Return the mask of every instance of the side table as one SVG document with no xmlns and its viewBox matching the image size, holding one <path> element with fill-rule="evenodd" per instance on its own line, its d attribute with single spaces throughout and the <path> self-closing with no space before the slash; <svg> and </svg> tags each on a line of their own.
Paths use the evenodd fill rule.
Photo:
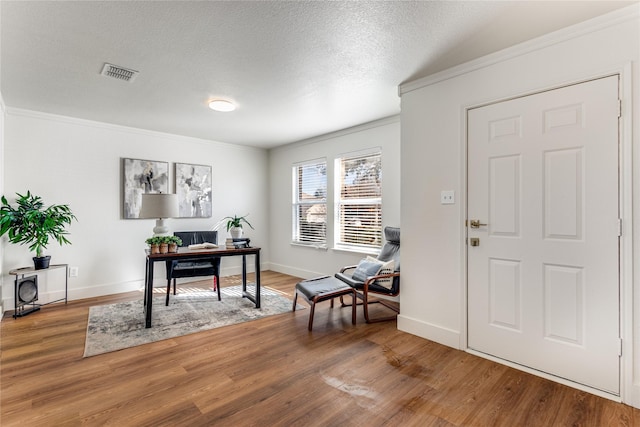
<svg viewBox="0 0 640 427">
<path fill-rule="evenodd" d="M 13 316 L 15 318 L 24 316 L 39 310 L 43 306 L 54 303 L 64 301 L 66 305 L 68 301 L 68 276 L 69 278 L 68 264 L 52 264 L 46 269 L 41 269 L 37 270 L 33 267 L 26 267 L 10 270 L 9 274 L 15 276 L 14 295 L 14 306 L 15 310 Z M 36 294 L 35 298 L 27 302 L 23 301 L 19 301 L 19 284 L 22 279 L 25 279 L 25 275 L 30 274 L 38 275 L 53 269 L 58 269 L 63 267 L 65 270 L 65 296 L 62 298 L 42 304 L 36 303 L 37 299 L 37 279 L 36 282 Z M 29 304 L 30 308 L 25 308 Z"/>
</svg>

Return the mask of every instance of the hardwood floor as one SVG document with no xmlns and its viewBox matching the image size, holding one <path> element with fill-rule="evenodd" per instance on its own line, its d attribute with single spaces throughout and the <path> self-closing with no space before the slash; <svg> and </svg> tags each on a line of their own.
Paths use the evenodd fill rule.
<svg viewBox="0 0 640 427">
<path fill-rule="evenodd" d="M 307 331 L 309 309 L 298 311 L 87 358 L 82 358 L 89 306 L 142 298 L 142 293 L 135 292 L 47 306 L 39 312 L 16 320 L 8 316 L 1 323 L 0 426 L 13 426 L 299 426 L 640 426 L 640 410 L 595 396 L 398 331 L 394 322 L 366 325 L 359 307 L 357 326 L 351 325 L 350 308 L 329 308 L 328 301 L 317 305 L 313 333 Z M 262 274 L 263 285 L 286 293 L 291 299 L 297 278 L 268 271 Z M 221 279 L 223 287 L 237 281 L 237 276 Z"/>
</svg>

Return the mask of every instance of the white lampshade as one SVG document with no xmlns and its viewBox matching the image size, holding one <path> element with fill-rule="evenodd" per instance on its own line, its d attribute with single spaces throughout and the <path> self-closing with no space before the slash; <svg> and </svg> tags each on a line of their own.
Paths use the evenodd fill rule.
<svg viewBox="0 0 640 427">
<path fill-rule="evenodd" d="M 143 194 L 142 197 L 139 218 L 157 218 L 156 226 L 153 230 L 155 235 L 167 234 L 169 230 L 168 228 L 164 223 L 164 219 L 167 218 L 177 217 L 179 215 L 178 202 L 178 198 L 176 194 L 153 193 L 154 194 Z"/>
</svg>

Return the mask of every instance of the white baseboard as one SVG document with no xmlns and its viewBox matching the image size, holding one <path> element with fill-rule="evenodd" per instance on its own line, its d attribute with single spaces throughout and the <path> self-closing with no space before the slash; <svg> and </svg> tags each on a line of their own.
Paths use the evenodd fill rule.
<svg viewBox="0 0 640 427">
<path fill-rule="evenodd" d="M 273 271 L 280 273 L 286 274 L 304 279 L 309 279 L 321 276 L 326 276 L 326 274 L 324 273 L 296 268 L 285 265 L 279 264 L 271 263 L 269 268 Z"/>
<path fill-rule="evenodd" d="M 457 349 L 461 349 L 461 339 L 460 332 L 429 323 L 400 314 L 397 318 L 397 325 L 399 330 L 436 342 L 443 345 Z"/>
</svg>

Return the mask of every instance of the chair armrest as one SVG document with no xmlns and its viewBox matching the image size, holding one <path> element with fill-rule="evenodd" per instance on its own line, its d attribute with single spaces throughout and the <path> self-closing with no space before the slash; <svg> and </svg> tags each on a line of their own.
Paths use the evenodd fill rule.
<svg viewBox="0 0 640 427">
<path fill-rule="evenodd" d="M 365 280 L 365 285 L 367 285 L 374 282 L 379 279 L 389 278 L 394 277 L 400 277 L 400 272 L 395 272 L 393 273 L 387 274 L 383 274 L 372 276 L 367 277 L 366 282 Z"/>
<path fill-rule="evenodd" d="M 381 279 L 395 277 L 400 277 L 400 272 L 394 272 L 394 273 L 371 276 L 367 277 L 363 285 L 363 292 L 368 292 L 368 288 L 370 284 L 374 283 L 376 280 Z"/>
<path fill-rule="evenodd" d="M 355 265 L 349 265 L 351 266 L 346 266 L 342 268 L 341 267 L 340 273 L 343 273 L 348 270 L 357 268 L 359 266 Z"/>
</svg>

